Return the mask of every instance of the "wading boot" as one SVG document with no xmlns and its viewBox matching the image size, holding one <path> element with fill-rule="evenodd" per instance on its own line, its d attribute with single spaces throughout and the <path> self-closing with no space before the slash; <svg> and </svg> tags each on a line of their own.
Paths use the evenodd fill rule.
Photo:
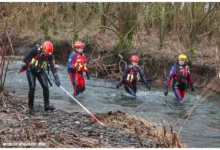
<svg viewBox="0 0 220 150">
<path fill-rule="evenodd" d="M 29 108 L 29 114 L 31 115 L 35 115 L 35 111 L 34 108 Z"/>
<path fill-rule="evenodd" d="M 50 111 L 48 110 L 54 111 L 55 109 L 55 107 L 47 105 L 47 106 L 44 107 L 45 112 L 46 111 Z"/>
</svg>

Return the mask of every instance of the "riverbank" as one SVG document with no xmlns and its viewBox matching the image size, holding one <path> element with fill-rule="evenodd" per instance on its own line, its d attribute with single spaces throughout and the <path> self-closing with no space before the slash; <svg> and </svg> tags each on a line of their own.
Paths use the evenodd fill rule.
<svg viewBox="0 0 220 150">
<path fill-rule="evenodd" d="M 178 138 L 174 130 L 171 135 L 168 129 L 158 127 L 147 121 L 119 111 L 112 111 L 107 113 L 95 114 L 104 124 L 104 126 L 99 125 L 89 115 L 71 110 L 65 110 L 57 109 L 53 112 L 44 113 L 42 105 L 35 103 L 36 115 L 31 117 L 28 113 L 28 109 L 26 103 L 13 96 L 13 93 L 4 91 L 0 93 L 0 116 L 1 120 L 0 124 L 1 128 L 0 132 L 1 136 L 1 147 L 43 147 L 47 148 L 56 147 L 88 147 L 93 148 L 104 147 L 108 148 L 131 147 L 136 147 L 134 148 L 143 147 L 186 147 Z M 14 145 L 18 143 L 26 143 L 26 145 Z M 31 143 L 38 143 L 38 145 L 27 145 Z"/>
</svg>

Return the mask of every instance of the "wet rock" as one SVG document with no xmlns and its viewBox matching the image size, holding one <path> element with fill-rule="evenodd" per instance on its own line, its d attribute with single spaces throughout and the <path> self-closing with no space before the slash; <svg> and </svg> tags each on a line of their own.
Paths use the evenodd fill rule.
<svg viewBox="0 0 220 150">
<path fill-rule="evenodd" d="M 91 130 L 92 132 L 93 128 L 94 127 L 84 127 L 83 130 Z"/>
</svg>

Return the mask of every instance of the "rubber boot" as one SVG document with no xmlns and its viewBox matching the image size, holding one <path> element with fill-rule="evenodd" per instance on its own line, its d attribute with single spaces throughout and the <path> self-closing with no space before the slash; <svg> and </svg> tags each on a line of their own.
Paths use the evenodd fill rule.
<svg viewBox="0 0 220 150">
<path fill-rule="evenodd" d="M 35 115 L 35 111 L 34 108 L 30 108 L 29 106 L 29 114 L 31 115 Z"/>
<path fill-rule="evenodd" d="M 34 101 L 33 97 L 30 97 L 28 103 L 29 110 L 29 114 L 34 115 L 35 115 L 34 105 Z"/>
<path fill-rule="evenodd" d="M 45 112 L 46 111 L 50 111 L 48 110 L 54 111 L 55 109 L 55 107 L 47 105 L 47 106 L 44 107 Z"/>
</svg>

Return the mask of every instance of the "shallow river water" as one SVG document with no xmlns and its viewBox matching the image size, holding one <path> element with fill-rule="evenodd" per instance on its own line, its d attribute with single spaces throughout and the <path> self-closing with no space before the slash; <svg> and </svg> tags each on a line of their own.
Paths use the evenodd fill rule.
<svg viewBox="0 0 220 150">
<path fill-rule="evenodd" d="M 106 112 L 114 110 L 118 110 L 147 119 L 147 120 L 160 126 L 162 126 L 164 121 L 166 122 L 168 127 L 170 123 L 174 123 L 185 115 L 195 104 L 197 102 L 202 100 L 203 102 L 193 109 L 192 113 L 179 134 L 182 141 L 187 144 L 188 147 L 220 147 L 220 95 L 211 92 L 207 90 L 204 92 L 198 90 L 197 88 L 195 92 L 188 91 L 182 104 L 176 104 L 172 90 L 170 87 L 168 96 L 164 96 L 163 92 L 164 86 L 163 84 L 155 83 L 151 83 L 151 91 L 148 91 L 142 84 L 138 84 L 137 98 L 135 98 L 126 93 L 122 86 L 119 90 L 115 88 L 116 82 L 110 81 L 105 81 L 104 79 L 94 78 L 92 76 L 90 80 L 86 80 L 86 91 L 78 96 L 77 99 L 88 109 L 93 113 L 100 112 Z M 13 91 L 16 96 L 23 100 L 27 100 L 28 90 L 28 84 L 26 76 L 26 72 L 22 73 L 18 73 L 20 67 L 23 62 L 19 61 L 12 61 L 10 63 L 5 85 L 10 91 Z M 50 88 L 50 101 L 55 107 L 63 109 L 68 108 L 78 111 L 83 111 L 80 106 L 71 99 L 62 89 L 57 87 L 53 84 Z M 74 92 L 65 66 L 59 66 L 58 71 L 61 83 L 64 88 L 72 94 Z M 42 89 L 37 81 L 35 96 L 35 102 L 39 102 L 43 103 Z M 180 122 L 175 125 L 174 130 L 179 131 L 188 117 L 184 117 Z"/>
</svg>

